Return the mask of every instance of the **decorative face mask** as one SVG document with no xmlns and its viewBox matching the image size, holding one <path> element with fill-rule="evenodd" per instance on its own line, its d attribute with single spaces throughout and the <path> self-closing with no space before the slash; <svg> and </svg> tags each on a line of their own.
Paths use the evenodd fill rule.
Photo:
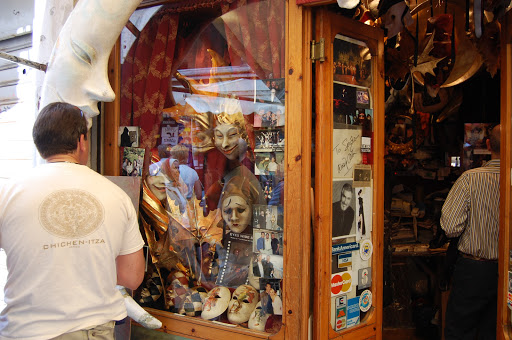
<svg viewBox="0 0 512 340">
<path fill-rule="evenodd" d="M 201 316 L 204 319 L 212 319 L 221 315 L 228 307 L 230 301 L 231 294 L 228 288 L 220 286 L 212 289 L 207 295 L 204 301 L 203 308 Z"/>
<path fill-rule="evenodd" d="M 222 205 L 222 216 L 226 224 L 230 230 L 236 233 L 242 233 L 251 222 L 252 216 L 252 210 L 251 205 L 248 204 L 245 199 L 237 195 L 234 195 L 224 199 Z"/>
<path fill-rule="evenodd" d="M 58 39 L 53 50 L 44 81 L 41 105 L 43 107 L 52 102 L 67 102 L 77 106 L 90 118 L 99 114 L 97 103 L 101 101 L 110 102 L 114 100 L 115 95 L 109 83 L 107 68 L 110 52 L 126 22 L 139 4 L 140 0 L 117 1 L 97 0 L 95 1 L 82 1 L 78 3 L 69 16 L 59 35 Z"/>
<path fill-rule="evenodd" d="M 228 307 L 228 320 L 232 323 L 239 324 L 248 321 L 259 300 L 259 294 L 255 288 L 251 286 L 247 285 L 240 285 L 234 292 L 231 300 Z"/>
<path fill-rule="evenodd" d="M 241 137 L 237 126 L 228 124 L 222 124 L 215 127 L 214 132 L 214 138 L 215 146 L 230 160 L 235 160 L 239 158 L 240 152 Z"/>
<path fill-rule="evenodd" d="M 402 1 L 397 3 L 390 7 L 388 11 L 382 16 L 382 21 L 384 25 L 387 30 L 387 37 L 391 38 L 395 36 L 402 31 L 403 27 L 411 25 L 413 22 L 413 20 L 409 10 L 405 2 Z M 402 20 L 403 11 L 407 11 L 404 16 L 403 21 Z"/>
<path fill-rule="evenodd" d="M 149 165 L 149 174 L 146 178 L 146 180 L 148 187 L 155 196 L 155 197 L 161 201 L 165 200 L 167 196 L 166 191 L 166 185 L 169 181 L 168 180 L 163 173 L 161 167 L 161 162 L 160 162 Z"/>
<path fill-rule="evenodd" d="M 270 314 L 266 313 L 264 309 L 263 309 L 261 305 L 261 300 L 256 306 L 249 319 L 248 326 L 249 329 L 255 329 L 253 330 L 263 331 L 265 330 L 265 326 L 267 321 L 270 316 Z"/>
</svg>

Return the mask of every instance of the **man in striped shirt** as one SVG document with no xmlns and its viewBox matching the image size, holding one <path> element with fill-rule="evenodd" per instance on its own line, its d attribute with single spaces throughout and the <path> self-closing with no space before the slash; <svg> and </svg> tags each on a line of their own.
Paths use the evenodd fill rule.
<svg viewBox="0 0 512 340">
<path fill-rule="evenodd" d="M 458 245 L 459 254 L 454 271 L 451 291 L 447 307 L 445 323 L 445 339 L 475 339 L 478 333 L 478 339 L 496 339 L 497 290 L 498 270 L 498 259 L 500 175 L 500 126 L 498 125 L 492 129 L 490 137 L 487 141 L 487 147 L 491 154 L 491 160 L 481 167 L 466 171 L 459 177 L 451 189 L 443 206 L 440 223 L 447 236 L 451 238 L 461 236 Z"/>
</svg>

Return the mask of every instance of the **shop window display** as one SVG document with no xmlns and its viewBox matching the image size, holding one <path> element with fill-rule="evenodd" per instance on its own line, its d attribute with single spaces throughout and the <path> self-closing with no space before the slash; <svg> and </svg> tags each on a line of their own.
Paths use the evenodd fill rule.
<svg viewBox="0 0 512 340">
<path fill-rule="evenodd" d="M 201 10 L 175 5 L 161 7 L 142 29 L 138 38 L 128 48 L 121 75 L 121 126 L 137 126 L 140 130 L 139 145 L 151 157 L 146 157 L 140 219 L 148 247 L 148 268 L 144 282 L 133 296 L 143 306 L 272 333 L 278 331 L 282 322 L 283 236 L 283 206 L 285 126 L 284 83 L 284 1 L 258 1 L 247 4 L 243 1 L 219 1 L 216 6 Z"/>
</svg>

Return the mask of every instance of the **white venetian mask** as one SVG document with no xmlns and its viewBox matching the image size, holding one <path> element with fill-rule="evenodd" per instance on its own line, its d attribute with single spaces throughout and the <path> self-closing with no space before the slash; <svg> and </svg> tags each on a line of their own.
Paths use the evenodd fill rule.
<svg viewBox="0 0 512 340">
<path fill-rule="evenodd" d="M 264 309 L 263 309 L 261 305 L 261 301 L 259 302 L 258 302 L 253 312 L 251 313 L 248 324 L 248 328 L 256 330 L 263 331 L 265 330 L 265 326 L 267 321 L 270 316 L 270 314 L 266 313 Z"/>
<path fill-rule="evenodd" d="M 204 301 L 201 317 L 204 319 L 212 319 L 219 316 L 227 309 L 230 302 L 231 293 L 227 287 L 218 286 L 209 291 Z"/>
<path fill-rule="evenodd" d="M 259 294 L 257 290 L 253 287 L 248 285 L 240 285 L 234 292 L 231 300 L 228 307 L 228 320 L 232 323 L 239 324 L 248 321 L 259 300 Z"/>
</svg>

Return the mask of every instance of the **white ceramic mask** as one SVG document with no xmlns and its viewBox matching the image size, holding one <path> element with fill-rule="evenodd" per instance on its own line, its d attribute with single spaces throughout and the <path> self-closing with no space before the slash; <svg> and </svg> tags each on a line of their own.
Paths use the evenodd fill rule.
<svg viewBox="0 0 512 340">
<path fill-rule="evenodd" d="M 204 301 L 201 317 L 204 319 L 212 319 L 219 316 L 227 309 L 230 302 L 231 294 L 228 288 L 220 286 L 216 287 L 209 291 Z"/>
<path fill-rule="evenodd" d="M 271 314 L 267 314 L 261 305 L 261 300 L 256 306 L 249 319 L 248 326 L 248 328 L 255 330 L 263 331 L 265 330 L 265 326 L 267 321 Z"/>
<path fill-rule="evenodd" d="M 259 294 L 257 290 L 253 287 L 248 285 L 240 285 L 234 292 L 231 300 L 228 307 L 228 320 L 232 323 L 239 324 L 248 321 L 259 300 Z"/>
<path fill-rule="evenodd" d="M 390 7 L 388 11 L 382 16 L 382 20 L 384 25 L 387 30 L 387 37 L 391 38 L 395 36 L 403 30 L 404 24 L 407 26 L 411 25 L 414 22 L 410 13 L 409 9 L 406 9 L 407 5 L 404 1 L 402 1 Z M 402 15 L 405 9 L 407 12 L 404 17 L 402 23 Z"/>
<path fill-rule="evenodd" d="M 60 32 L 58 39 L 53 49 L 44 81 L 41 102 L 41 108 L 52 102 L 67 102 L 79 107 L 86 115 L 90 124 L 90 118 L 99 114 L 97 104 L 101 101 L 110 102 L 114 100 L 115 96 L 108 79 L 108 59 L 113 46 L 130 16 L 142 0 L 111 1 L 107 0 L 82 0 L 77 3 Z"/>
</svg>

